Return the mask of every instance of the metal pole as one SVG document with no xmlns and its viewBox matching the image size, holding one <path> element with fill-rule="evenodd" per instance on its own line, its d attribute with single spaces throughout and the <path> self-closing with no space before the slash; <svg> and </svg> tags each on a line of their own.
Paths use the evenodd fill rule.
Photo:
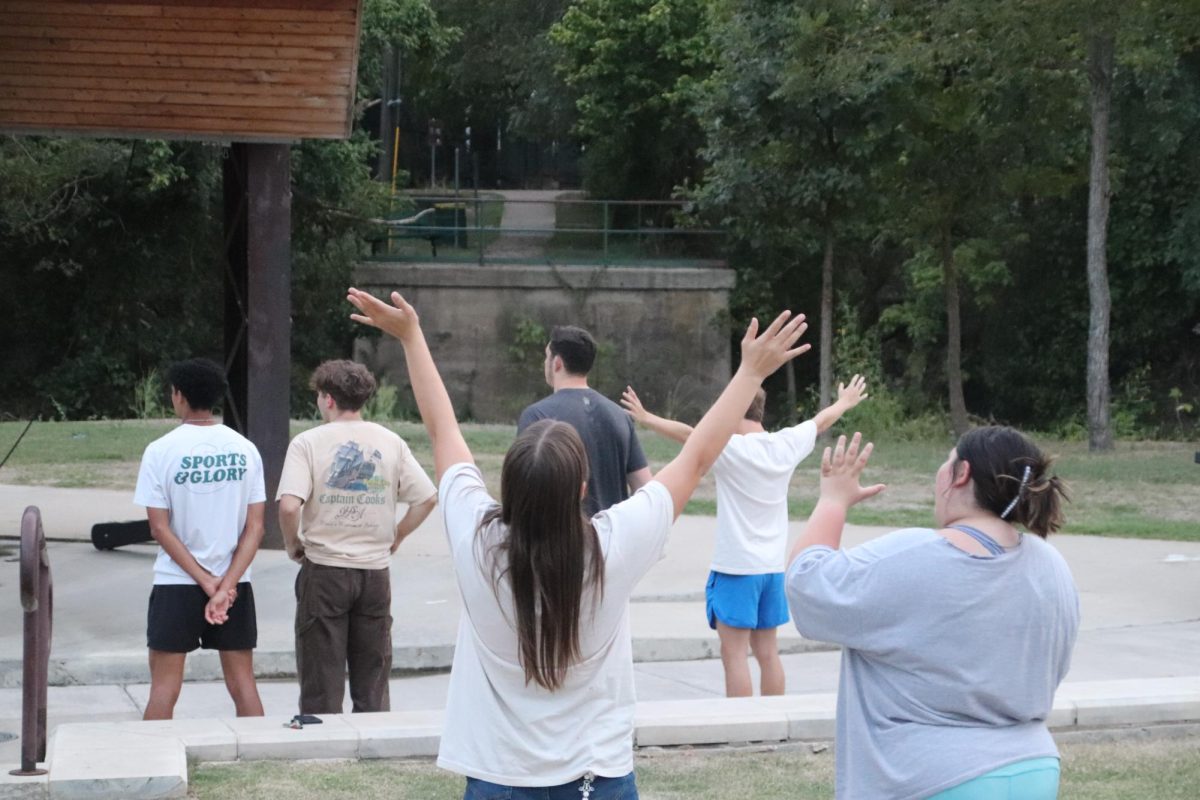
<svg viewBox="0 0 1200 800">
<path fill-rule="evenodd" d="M 48 662 L 52 629 L 52 587 L 40 510 L 30 505 L 22 514 L 20 553 L 20 593 L 24 616 L 24 639 L 22 701 L 21 768 L 10 772 L 14 776 L 29 777 L 47 774 L 47 770 L 38 768 L 37 763 L 46 759 Z"/>
<path fill-rule="evenodd" d="M 456 146 L 454 150 L 454 193 L 456 197 L 459 195 L 460 185 L 460 147 Z"/>
<path fill-rule="evenodd" d="M 484 264 L 484 243 L 482 217 L 482 207 L 483 199 L 478 196 L 478 191 L 476 190 L 475 204 L 476 212 L 477 241 L 479 250 L 479 264 L 482 268 Z"/>
<path fill-rule="evenodd" d="M 435 186 L 436 172 L 436 145 L 431 143 L 430 148 L 430 161 L 431 165 L 430 178 L 430 191 L 434 190 Z"/>
<path fill-rule="evenodd" d="M 603 257 L 604 263 L 608 263 L 608 245 L 609 211 L 608 201 L 604 200 L 602 208 L 603 222 Z"/>
</svg>

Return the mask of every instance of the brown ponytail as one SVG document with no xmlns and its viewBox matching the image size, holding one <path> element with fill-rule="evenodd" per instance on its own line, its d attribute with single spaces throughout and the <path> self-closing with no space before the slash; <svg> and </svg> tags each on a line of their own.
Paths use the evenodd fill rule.
<svg viewBox="0 0 1200 800">
<path fill-rule="evenodd" d="M 1055 457 L 1045 455 L 1028 437 L 1012 428 L 1001 426 L 988 426 L 972 430 L 962 436 L 956 446 L 957 458 L 970 464 L 975 500 L 979 507 L 1011 522 L 1018 523 L 1043 538 L 1060 529 L 1064 521 L 1063 504 L 1069 500 L 1068 487 L 1062 479 L 1050 473 Z"/>
<path fill-rule="evenodd" d="M 604 561 L 596 532 L 582 510 L 580 492 L 588 476 L 587 454 L 575 428 L 565 423 L 545 419 L 530 426 L 516 440 L 505 456 L 501 478 L 501 505 L 486 512 L 480 523 L 481 530 L 499 519 L 507 528 L 507 536 L 489 552 L 493 573 L 493 587 L 499 598 L 501 578 L 508 576 L 515 613 L 520 657 L 527 683 L 533 681 L 551 692 L 563 686 L 569 667 L 580 660 L 580 622 L 584 588 L 593 585 L 597 602 L 603 593 Z"/>
</svg>

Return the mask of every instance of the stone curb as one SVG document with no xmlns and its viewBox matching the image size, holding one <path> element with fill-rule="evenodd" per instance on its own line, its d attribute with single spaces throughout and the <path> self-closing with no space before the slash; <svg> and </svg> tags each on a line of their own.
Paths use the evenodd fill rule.
<svg viewBox="0 0 1200 800">
<path fill-rule="evenodd" d="M 323 724 L 291 729 L 279 718 L 63 724 L 57 729 L 48 756 L 49 778 L 0 780 L 0 798 L 167 798 L 187 795 L 186 762 L 279 759 L 432 757 L 436 754 L 444 719 L 443 711 L 411 711 L 370 714 L 325 716 Z M 637 704 L 634 739 L 638 746 L 721 745 L 766 742 L 830 740 L 834 734 L 836 694 L 650 702 Z M 1200 721 L 1200 676 L 1174 678 L 1067 683 L 1057 693 L 1049 724 L 1055 734 L 1068 734 L 1100 728 Z"/>
<path fill-rule="evenodd" d="M 56 686 L 149 683 L 146 650 L 139 651 L 59 659 L 51 658 L 49 665 L 49 685 Z M 716 659 L 720 657 L 719 643 L 714 634 L 712 638 L 664 637 L 638 638 L 633 640 L 633 656 L 635 663 Z M 421 646 L 402 646 L 393 648 L 393 670 L 400 673 L 426 671 L 449 670 L 455 649 L 453 643 Z M 295 652 L 256 650 L 254 656 L 255 676 L 260 679 L 296 678 Z M 218 655 L 211 651 L 198 651 L 188 655 L 184 681 L 219 681 L 223 678 Z M 792 637 L 780 637 L 779 649 L 780 655 L 837 650 L 838 646 Z M 23 668 L 20 659 L 0 659 L 0 688 L 17 688 L 21 686 Z"/>
</svg>

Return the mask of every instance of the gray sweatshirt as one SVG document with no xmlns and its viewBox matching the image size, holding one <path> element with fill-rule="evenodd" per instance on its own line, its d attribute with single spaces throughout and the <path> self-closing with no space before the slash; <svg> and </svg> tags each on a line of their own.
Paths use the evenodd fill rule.
<svg viewBox="0 0 1200 800">
<path fill-rule="evenodd" d="M 1059 755 L 1045 724 L 1057 687 L 1067 672 L 1079 624 L 1078 594 L 1066 563 L 1055 549 L 1035 535 L 1023 535 L 1020 545 L 995 557 L 972 556 L 929 529 L 899 530 L 847 551 L 818 546 L 806 548 L 787 569 L 786 589 L 793 620 L 802 636 L 843 645 L 836 728 L 836 795 L 844 800 L 924 798 L 1016 761 Z"/>
</svg>

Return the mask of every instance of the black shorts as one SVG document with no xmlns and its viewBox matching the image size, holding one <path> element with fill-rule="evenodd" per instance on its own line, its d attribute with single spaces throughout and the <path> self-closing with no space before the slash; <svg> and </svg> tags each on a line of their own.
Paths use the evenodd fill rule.
<svg viewBox="0 0 1200 800">
<path fill-rule="evenodd" d="M 236 599 L 229 609 L 227 622 L 215 626 L 205 621 L 204 610 L 209 598 L 200 586 L 192 584 L 168 585 L 154 585 L 150 596 L 147 623 L 148 649 L 164 652 L 186 653 L 201 648 L 222 651 L 253 650 L 257 643 L 256 615 L 251 582 L 238 583 Z"/>
</svg>

